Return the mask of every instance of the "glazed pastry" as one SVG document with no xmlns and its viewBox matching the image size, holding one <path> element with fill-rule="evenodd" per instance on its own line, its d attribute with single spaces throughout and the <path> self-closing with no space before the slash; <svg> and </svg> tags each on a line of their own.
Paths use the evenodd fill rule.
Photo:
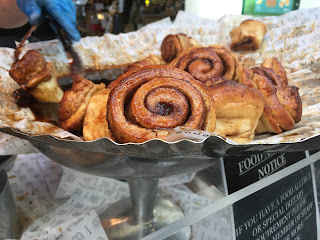
<svg viewBox="0 0 320 240">
<path fill-rule="evenodd" d="M 297 87 L 293 86 L 288 86 L 288 81 L 285 69 L 277 58 L 266 58 L 262 65 L 264 67 L 270 69 L 268 70 L 275 73 L 280 79 L 281 83 L 277 83 L 277 96 L 279 100 L 281 103 L 289 113 L 296 123 L 297 123 L 301 120 L 302 112 L 302 102 L 301 98 L 299 94 L 299 90 Z M 273 74 L 269 74 L 267 77 L 271 76 Z"/>
<path fill-rule="evenodd" d="M 216 127 L 214 133 L 218 134 L 218 135 L 227 137 L 237 142 L 242 143 L 248 142 L 253 140 L 255 135 L 255 130 L 264 108 L 264 99 L 261 93 L 257 90 L 249 87 L 243 84 L 237 83 L 233 81 L 221 80 L 212 84 L 206 84 L 215 101 L 216 115 Z"/>
<path fill-rule="evenodd" d="M 269 132 L 278 134 L 284 131 L 293 129 L 295 123 L 299 122 L 301 120 L 302 110 L 302 102 L 299 93 L 298 88 L 293 86 L 287 86 L 288 82 L 285 70 L 279 61 L 275 59 L 268 59 L 261 65 L 270 67 L 271 68 L 263 67 L 255 67 L 251 69 L 245 67 L 242 72 L 240 82 L 252 88 L 258 89 L 263 94 L 265 101 L 264 110 L 258 123 L 256 130 L 256 134 L 259 134 Z M 273 71 L 277 71 L 279 75 Z"/>
<path fill-rule="evenodd" d="M 250 50 L 256 50 L 260 48 L 261 44 L 266 33 L 266 26 L 262 22 L 255 20 L 245 20 L 237 27 L 232 30 L 229 34 L 231 38 L 232 42 L 230 47 L 233 51 Z"/>
<path fill-rule="evenodd" d="M 91 97 L 97 92 L 105 88 L 105 86 L 103 83 L 99 84 L 95 84 L 89 80 L 81 77 L 82 76 L 75 75 L 73 78 L 73 84 L 71 89 L 65 92 L 61 101 L 58 113 L 59 125 L 64 129 L 68 131 L 81 131 L 83 126 L 83 121 L 86 111 L 87 106 Z"/>
<path fill-rule="evenodd" d="M 276 120 L 273 118 L 270 107 L 269 106 L 267 103 L 265 103 L 264 110 L 260 118 L 257 126 L 255 132 L 256 135 L 266 133 L 274 133 L 278 134 L 283 132 Z"/>
<path fill-rule="evenodd" d="M 278 88 L 282 88 L 283 86 L 281 78 L 271 69 L 263 67 L 256 67 L 252 68 L 253 73 L 259 74 L 259 75 L 267 77 L 272 83 L 272 84 Z"/>
<path fill-rule="evenodd" d="M 163 60 L 168 63 L 180 55 L 180 54 L 188 49 L 198 46 L 199 46 L 199 44 L 196 40 L 189 37 L 185 34 L 181 33 L 177 34 L 171 34 L 167 36 L 166 36 L 161 45 L 161 55 Z"/>
<path fill-rule="evenodd" d="M 288 112 L 297 124 L 301 120 L 302 110 L 302 102 L 301 98 L 299 94 L 299 89 L 294 86 L 288 86 L 288 82 L 287 78 L 286 73 L 280 62 L 277 59 L 277 67 L 278 71 L 283 77 L 278 76 L 271 68 L 259 67 L 252 68 L 253 72 L 258 74 L 264 76 L 269 79 L 276 88 L 276 94 L 279 101 Z"/>
<path fill-rule="evenodd" d="M 300 122 L 302 114 L 302 102 L 301 98 L 299 94 L 299 88 L 298 88 L 294 86 L 287 86 L 289 87 L 278 89 L 277 90 L 277 95 L 278 99 L 280 102 L 288 112 L 295 122 L 296 123 Z"/>
<path fill-rule="evenodd" d="M 193 48 L 180 55 L 179 57 L 172 61 L 169 65 L 183 70 L 188 72 L 197 80 L 204 82 L 213 78 L 217 78 L 222 77 L 228 80 L 235 79 L 239 71 L 239 63 L 235 57 L 225 47 L 218 45 L 213 45 L 208 47 L 201 47 Z"/>
<path fill-rule="evenodd" d="M 246 67 L 244 67 L 242 71 L 238 82 L 246 85 L 251 88 L 257 89 L 257 85 L 256 84 L 253 80 L 252 77 L 253 79 L 253 74 L 254 74 L 252 70 L 250 68 Z"/>
<path fill-rule="evenodd" d="M 210 132 L 214 132 L 216 119 L 215 112 L 214 101 L 211 95 L 208 91 L 202 84 L 195 80 L 187 73 L 178 69 L 172 68 L 165 66 L 153 66 L 143 68 L 120 76 L 116 81 L 110 93 L 107 105 L 107 120 L 113 136 L 121 143 L 132 142 L 143 142 L 154 138 L 165 139 L 170 129 L 179 126 L 192 129 L 200 129 Z"/>
<path fill-rule="evenodd" d="M 293 129 L 295 121 L 294 120 L 280 102 L 277 96 L 277 89 L 268 78 L 257 74 L 254 74 L 253 79 L 256 83 L 259 89 L 263 95 L 265 99 L 266 103 L 270 109 L 271 113 L 271 115 L 278 124 L 281 129 L 284 130 L 289 130 Z M 260 131 L 259 128 L 258 131 Z"/>
<path fill-rule="evenodd" d="M 271 110 L 268 104 L 265 101 L 264 105 L 264 109 L 260 118 L 258 122 L 258 124 L 255 130 L 255 134 L 260 134 L 268 132 L 273 133 L 279 133 L 283 132 L 279 125 L 276 121 L 272 116 L 271 114 Z M 254 73 L 253 72 L 250 68 L 244 67 L 243 70 L 240 80 L 240 83 L 242 83 L 246 85 L 251 88 L 258 89 L 258 87 L 256 83 L 253 78 Z"/>
<path fill-rule="evenodd" d="M 160 65 L 165 64 L 165 63 L 161 57 L 156 55 L 150 54 L 148 57 L 139 61 L 137 61 L 133 63 L 128 64 L 128 65 L 125 70 L 125 72 L 126 72 L 139 69 L 146 66 L 155 65 Z"/>
<path fill-rule="evenodd" d="M 24 89 L 36 99 L 43 102 L 47 102 L 58 103 L 62 100 L 63 92 L 57 81 L 55 69 L 52 63 L 46 61 L 42 55 L 38 52 L 34 50 L 29 50 L 22 58 L 13 64 L 9 72 L 10 76 Z"/>
<path fill-rule="evenodd" d="M 182 56 L 174 60 L 170 65 L 171 66 L 175 67 L 188 72 L 196 79 L 203 82 L 211 78 L 218 77 L 222 77 L 224 68 L 222 61 L 214 50 L 210 48 L 206 48 L 202 47 L 204 48 L 199 48 L 195 49 L 189 53 Z"/>
<path fill-rule="evenodd" d="M 273 70 L 274 73 L 280 77 L 282 84 L 281 84 L 283 88 L 287 87 L 288 83 L 288 81 L 287 77 L 286 72 L 279 60 L 276 58 L 266 58 L 264 62 L 263 62 L 261 66 Z"/>
</svg>

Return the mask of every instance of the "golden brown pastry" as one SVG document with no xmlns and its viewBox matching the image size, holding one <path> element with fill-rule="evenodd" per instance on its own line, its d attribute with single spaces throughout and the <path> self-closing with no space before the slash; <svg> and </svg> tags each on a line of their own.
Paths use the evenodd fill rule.
<svg viewBox="0 0 320 240">
<path fill-rule="evenodd" d="M 233 51 L 250 50 L 256 50 L 260 48 L 261 44 L 266 33 L 266 26 L 261 21 L 253 20 L 244 20 L 240 25 L 232 30 L 229 34 L 231 38 L 232 42 L 230 47 Z"/>
<path fill-rule="evenodd" d="M 277 89 L 277 95 L 278 99 L 280 102 L 288 112 L 295 122 L 296 123 L 300 122 L 302 114 L 302 102 L 301 98 L 299 94 L 299 88 L 298 88 L 294 86 L 287 86 L 289 87 Z"/>
<path fill-rule="evenodd" d="M 91 97 L 97 92 L 105 88 L 105 84 L 101 83 L 102 84 L 95 84 L 89 80 L 86 79 L 80 76 L 76 75 L 77 76 L 73 76 L 73 84 L 71 89 L 65 92 L 61 101 L 58 113 L 59 125 L 64 129 L 68 131 L 82 131 L 83 121 L 87 106 Z"/>
<path fill-rule="evenodd" d="M 189 49 L 200 45 L 199 44 L 195 39 L 193 39 L 185 34 L 181 33 L 177 34 L 171 34 L 167 36 L 166 36 L 161 45 L 161 55 L 163 60 L 168 63 L 180 55 L 180 54 L 188 49 Z"/>
<path fill-rule="evenodd" d="M 189 73 L 197 80 L 204 82 L 213 78 L 217 78 L 222 77 L 228 80 L 235 79 L 237 82 L 237 74 L 239 74 L 241 65 L 235 57 L 225 47 L 218 45 L 213 45 L 208 47 L 198 47 L 190 49 L 183 53 L 177 58 L 172 61 L 169 65 L 183 70 Z"/>
<path fill-rule="evenodd" d="M 226 79 L 229 80 L 233 79 L 236 71 L 236 61 L 234 55 L 233 55 L 224 47 L 220 45 L 212 45 L 208 47 L 216 52 L 223 64 L 223 72 L 221 76 L 222 76 Z"/>
<path fill-rule="evenodd" d="M 285 70 L 279 61 L 275 58 L 265 60 L 262 67 L 255 67 L 251 69 L 244 67 L 240 80 L 240 82 L 252 88 L 259 89 L 265 98 L 265 103 L 264 110 L 256 128 L 256 134 L 266 133 L 264 132 L 280 133 L 284 131 L 293 129 L 295 123 L 299 122 L 301 120 L 302 110 L 302 102 L 297 87 L 292 86 L 288 86 L 288 81 Z M 275 73 L 276 70 L 278 74 Z"/>
<path fill-rule="evenodd" d="M 260 92 L 245 85 L 234 82 L 235 81 L 220 80 L 220 82 L 209 85 L 207 81 L 207 86 L 215 101 L 216 115 L 216 127 L 214 133 L 227 137 L 237 142 L 242 143 L 248 142 L 253 140 L 255 135 L 255 130 L 264 108 L 264 99 Z"/>
<path fill-rule="evenodd" d="M 154 138 L 163 139 L 167 136 L 169 129 L 179 126 L 192 129 L 201 129 L 210 132 L 214 132 L 216 119 L 215 112 L 214 101 L 211 95 L 205 87 L 199 82 L 195 80 L 187 73 L 178 69 L 172 68 L 165 66 L 152 66 L 150 67 L 145 67 L 136 71 L 129 72 L 119 77 L 113 87 L 110 93 L 107 105 L 107 120 L 113 136 L 121 143 L 132 142 L 143 142 Z"/>
<path fill-rule="evenodd" d="M 111 90 L 110 88 L 106 88 L 96 93 L 91 97 L 87 107 L 84 119 L 83 126 L 83 136 L 86 141 L 91 141 L 99 138 L 106 137 L 110 139 L 114 140 L 107 121 L 107 104 L 109 96 Z"/>
<path fill-rule="evenodd" d="M 38 52 L 34 50 L 29 50 L 22 58 L 13 64 L 9 72 L 10 76 L 24 89 L 34 97 L 34 98 L 43 102 L 49 102 L 58 103 L 62 100 L 63 92 L 58 83 L 54 67 L 52 63 L 46 61 L 42 55 Z"/>
<path fill-rule="evenodd" d="M 266 107 L 270 109 L 271 116 L 278 125 L 282 130 L 289 130 L 293 129 L 295 121 L 294 120 L 290 115 L 283 105 L 282 105 L 277 96 L 277 89 L 267 77 L 261 75 L 255 74 L 254 73 L 253 78 L 253 79 L 257 85 L 258 89 L 260 90 L 264 97 L 267 106 Z M 270 130 L 273 130 L 273 132 L 278 133 L 283 132 L 276 128 L 268 129 L 260 124 L 257 128 L 257 133 L 262 133 L 266 131 L 271 132 Z M 269 125 L 273 126 L 274 125 L 269 123 L 268 125 Z M 266 117 L 270 118 L 270 116 Z"/>
<path fill-rule="evenodd" d="M 271 133 L 275 133 L 278 134 L 283 132 L 276 120 L 272 117 L 271 110 L 268 104 L 266 103 L 265 102 L 264 110 L 260 118 L 257 126 L 255 132 L 255 134 Z"/>
<path fill-rule="evenodd" d="M 278 76 L 279 76 L 281 83 L 276 84 L 277 88 L 277 96 L 279 100 L 281 103 L 289 113 L 296 123 L 297 123 L 301 120 L 302 112 L 302 102 L 301 98 L 299 94 L 299 88 L 298 88 L 294 86 L 288 86 L 288 81 L 285 69 L 277 58 L 266 58 L 262 65 L 264 67 L 269 69 L 269 72 L 272 71 Z M 273 74 L 270 74 L 266 77 L 268 77 Z"/>
<path fill-rule="evenodd" d="M 279 61 L 276 59 L 272 61 L 276 63 L 272 67 L 278 71 L 282 77 L 276 74 L 271 68 L 259 67 L 252 68 L 252 71 L 269 79 L 276 88 L 276 94 L 279 101 L 288 112 L 297 124 L 301 120 L 302 110 L 302 103 L 298 88 L 294 86 L 288 86 L 288 81 L 285 70 Z"/>
<path fill-rule="evenodd" d="M 275 87 L 280 88 L 282 88 L 283 87 L 281 78 L 271 69 L 263 67 L 256 67 L 252 68 L 253 73 L 259 74 L 259 75 L 267 77 L 272 83 Z"/>
<path fill-rule="evenodd" d="M 125 72 L 126 72 L 139 69 L 146 66 L 155 65 L 161 65 L 165 64 L 165 63 L 161 57 L 156 55 L 150 54 L 148 57 L 139 61 L 137 61 L 133 63 L 128 64 L 128 65 L 125 70 Z"/>
<path fill-rule="evenodd" d="M 281 78 L 282 86 L 283 88 L 287 87 L 288 83 L 288 81 L 285 69 L 284 68 L 280 62 L 277 58 L 266 58 L 264 62 L 263 62 L 261 66 L 273 70 L 273 72 Z"/>
<path fill-rule="evenodd" d="M 246 67 L 244 67 L 242 71 L 238 82 L 246 85 L 249 87 L 256 89 L 257 89 L 257 85 L 256 84 L 253 80 L 253 74 L 254 74 L 252 70 L 250 68 Z"/>
</svg>

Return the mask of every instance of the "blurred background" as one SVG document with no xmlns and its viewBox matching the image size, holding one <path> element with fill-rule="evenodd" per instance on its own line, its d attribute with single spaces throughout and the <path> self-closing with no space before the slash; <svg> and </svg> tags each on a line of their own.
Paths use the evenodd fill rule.
<svg viewBox="0 0 320 240">
<path fill-rule="evenodd" d="M 78 28 L 82 36 L 100 36 L 106 33 L 118 34 L 137 30 L 147 24 L 168 17 L 174 20 L 178 12 L 182 10 L 198 16 L 214 19 L 218 19 L 227 14 L 240 14 L 261 16 L 280 15 L 286 12 L 303 8 L 320 7 L 320 1 L 310 0 L 228 0 L 221 1 L 216 0 L 73 0 L 77 7 L 77 16 Z M 15 29 L 0 29 L 0 46 L 5 47 L 15 47 L 15 41 L 20 41 L 23 36 L 31 26 L 27 23 L 25 26 Z M 46 24 L 42 24 L 38 30 L 32 36 L 30 41 L 42 41 L 57 38 L 50 30 Z"/>
</svg>

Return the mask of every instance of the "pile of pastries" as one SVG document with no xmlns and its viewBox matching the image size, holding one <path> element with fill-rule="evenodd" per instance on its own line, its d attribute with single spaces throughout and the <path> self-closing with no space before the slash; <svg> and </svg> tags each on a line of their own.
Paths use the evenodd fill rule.
<svg viewBox="0 0 320 240">
<path fill-rule="evenodd" d="M 60 102 L 58 117 L 60 126 L 66 130 L 74 132 L 82 132 L 84 140 L 89 141 L 104 137 L 109 138 L 116 142 L 123 143 L 131 142 L 138 143 L 156 138 L 165 140 L 170 130 L 179 126 L 188 129 L 197 129 L 220 135 L 241 143 L 252 141 L 256 134 L 269 133 L 277 134 L 294 128 L 294 124 L 301 121 L 302 105 L 297 86 L 288 86 L 288 80 L 284 68 L 276 58 L 266 58 L 260 67 L 249 68 L 243 65 L 232 52 L 229 48 L 220 45 L 202 46 L 195 40 L 184 34 L 170 34 L 163 41 L 161 47 L 161 56 L 151 55 L 145 59 L 129 64 L 125 72 L 107 86 L 103 83 L 97 84 L 80 76 L 73 76 L 73 87 L 63 93 L 57 82 L 52 64 L 46 62 L 40 54 L 33 50 L 27 52 L 24 57 L 15 63 L 10 71 L 10 75 L 25 89 L 38 100 L 48 102 Z M 256 49 L 265 34 L 265 31 L 254 31 L 260 36 L 253 36 L 248 42 L 248 36 L 243 33 L 245 39 L 231 45 L 231 49 L 240 50 Z M 236 28 L 230 36 L 241 36 Z M 248 21 L 242 24 L 252 26 L 252 22 Z M 30 64 L 31 59 L 34 64 Z"/>
</svg>

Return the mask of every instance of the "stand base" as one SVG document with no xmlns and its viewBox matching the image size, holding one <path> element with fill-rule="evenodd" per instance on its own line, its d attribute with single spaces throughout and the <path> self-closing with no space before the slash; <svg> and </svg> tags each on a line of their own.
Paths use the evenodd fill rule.
<svg viewBox="0 0 320 240">
<path fill-rule="evenodd" d="M 153 212 L 153 218 L 150 222 L 144 223 L 137 223 L 133 218 L 131 206 L 131 202 L 130 198 L 126 198 L 119 201 L 110 206 L 100 217 L 101 218 L 101 222 L 105 230 L 109 240 L 137 240 L 157 230 L 162 228 L 179 219 L 185 216 L 183 212 L 182 212 L 181 208 L 176 205 L 172 202 L 168 200 L 161 198 L 156 198 L 155 204 Z M 169 240 L 189 240 L 191 235 L 191 229 L 192 228 L 188 227 L 166 239 Z"/>
</svg>

